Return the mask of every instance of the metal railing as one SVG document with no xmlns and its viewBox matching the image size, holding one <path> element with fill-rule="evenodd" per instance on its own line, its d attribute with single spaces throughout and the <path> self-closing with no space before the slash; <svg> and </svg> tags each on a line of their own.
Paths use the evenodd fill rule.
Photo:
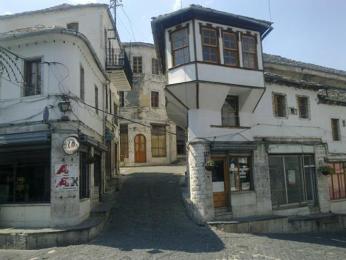
<svg viewBox="0 0 346 260">
<path fill-rule="evenodd" d="M 127 79 L 132 87 L 133 75 L 130 63 L 126 53 L 124 50 L 116 50 L 113 48 L 107 48 L 106 59 L 106 68 L 107 70 L 118 69 L 123 69 Z"/>
</svg>

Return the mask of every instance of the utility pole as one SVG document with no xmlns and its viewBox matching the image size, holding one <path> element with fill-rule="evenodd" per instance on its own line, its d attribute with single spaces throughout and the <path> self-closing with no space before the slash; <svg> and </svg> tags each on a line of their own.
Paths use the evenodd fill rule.
<svg viewBox="0 0 346 260">
<path fill-rule="evenodd" d="M 113 12 L 114 20 L 115 25 L 116 25 L 117 17 L 117 7 L 124 5 L 122 4 L 122 0 L 110 0 L 110 8 L 113 8 Z"/>
</svg>

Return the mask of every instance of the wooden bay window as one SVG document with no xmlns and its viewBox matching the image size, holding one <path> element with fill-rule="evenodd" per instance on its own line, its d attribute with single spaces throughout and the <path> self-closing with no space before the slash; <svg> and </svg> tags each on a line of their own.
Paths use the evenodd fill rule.
<svg viewBox="0 0 346 260">
<path fill-rule="evenodd" d="M 239 58 L 238 39 L 237 34 L 232 32 L 223 32 L 223 45 L 224 63 L 225 65 L 234 66 L 239 66 Z"/>
<path fill-rule="evenodd" d="M 242 47 L 243 63 L 243 67 L 246 68 L 252 69 L 256 69 L 258 68 L 257 59 L 257 40 L 255 36 L 247 35 L 242 35 Z"/>
<path fill-rule="evenodd" d="M 171 33 L 172 56 L 173 60 L 173 66 L 176 66 L 190 62 L 189 43 L 188 32 L 188 28 L 183 28 L 175 31 Z"/>
<path fill-rule="evenodd" d="M 219 56 L 218 37 L 218 33 L 217 29 L 201 27 L 202 48 L 203 56 L 203 61 L 208 62 L 214 63 L 218 63 L 219 61 Z"/>
</svg>

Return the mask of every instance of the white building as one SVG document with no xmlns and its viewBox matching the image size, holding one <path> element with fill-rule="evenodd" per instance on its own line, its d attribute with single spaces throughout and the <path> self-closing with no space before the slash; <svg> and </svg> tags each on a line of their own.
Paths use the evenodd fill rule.
<svg viewBox="0 0 346 260">
<path fill-rule="evenodd" d="M 124 46 L 132 65 L 133 75 L 133 90 L 126 92 L 120 92 L 120 115 L 131 120 L 120 120 L 120 153 L 121 165 L 127 166 L 142 165 L 169 164 L 177 159 L 176 132 L 176 125 L 168 119 L 165 105 L 166 103 L 164 90 L 166 79 L 160 71 L 156 53 L 153 45 L 148 43 L 136 42 L 132 43 L 125 43 Z"/>
<path fill-rule="evenodd" d="M 118 172 L 118 145 L 119 141 L 117 119 L 112 115 L 118 113 L 118 90 L 131 90 L 131 70 L 122 50 L 118 34 L 107 5 L 95 4 L 73 6 L 64 4 L 52 8 L 0 17 L 0 222 L 2 226 L 35 227 L 65 226 L 78 224 L 87 218 L 106 190 L 111 188 L 112 179 Z M 75 145 L 75 139 L 80 144 L 79 149 L 72 154 L 64 153 L 63 144 L 66 151 Z"/>
<path fill-rule="evenodd" d="M 262 215 L 284 215 L 309 214 L 315 212 L 346 212 L 345 196 L 346 137 L 345 122 L 346 117 L 345 96 L 346 72 L 323 68 L 268 55 L 263 60 L 262 41 L 272 29 L 270 22 L 250 18 L 193 5 L 172 13 L 153 18 L 152 23 L 155 44 L 163 70 L 168 79 L 166 93 L 168 101 L 167 110 L 169 117 L 188 130 L 189 201 L 191 201 L 194 217 L 200 221 L 216 219 L 221 212 L 228 211 L 227 217 L 240 217 Z M 326 176 L 321 173 L 328 166 L 335 168 L 330 176 Z"/>
</svg>

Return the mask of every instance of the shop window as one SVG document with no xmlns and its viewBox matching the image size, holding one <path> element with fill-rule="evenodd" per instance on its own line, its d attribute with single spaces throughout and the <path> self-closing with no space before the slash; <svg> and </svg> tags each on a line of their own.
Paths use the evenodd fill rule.
<svg viewBox="0 0 346 260">
<path fill-rule="evenodd" d="M 231 188 L 230 186 L 231 191 L 244 191 L 251 190 L 252 188 L 251 164 L 251 157 L 241 156 L 240 157 L 236 156 L 230 156 L 229 163 L 229 168 L 230 180 Z"/>
<path fill-rule="evenodd" d="M 339 119 L 331 119 L 332 136 L 334 142 L 335 141 L 340 141 L 341 139 L 340 130 Z"/>
<path fill-rule="evenodd" d="M 40 95 L 42 91 L 41 88 L 41 59 L 37 59 L 33 60 L 26 60 L 24 65 L 24 76 L 25 80 L 24 87 L 24 93 L 23 91 L 24 96 L 27 96 Z"/>
<path fill-rule="evenodd" d="M 17 203 L 48 203 L 50 200 L 50 180 L 51 182 L 50 173 L 50 150 L 43 150 L 39 151 L 21 152 L 16 152 L 0 153 L 0 204 Z"/>
<path fill-rule="evenodd" d="M 282 94 L 273 93 L 273 108 L 274 116 L 277 117 L 286 117 L 287 115 L 287 110 L 286 95 Z"/>
<path fill-rule="evenodd" d="M 299 117 L 304 119 L 308 119 L 309 117 L 309 98 L 305 96 L 297 96 L 298 109 L 299 113 Z"/>
<path fill-rule="evenodd" d="M 80 195 L 80 199 L 89 198 L 90 194 L 90 178 L 89 167 L 88 156 L 86 152 L 80 152 L 80 185 L 79 189 Z"/>
<path fill-rule="evenodd" d="M 310 204 L 314 204 L 316 195 L 315 194 L 316 182 L 314 156 L 312 155 L 284 155 L 286 156 L 278 155 L 269 155 L 269 165 L 270 181 L 271 195 L 273 208 L 277 208 L 283 205 L 298 205 L 310 203 Z"/>
<path fill-rule="evenodd" d="M 222 125 L 225 126 L 232 126 L 234 127 L 239 126 L 239 100 L 238 96 L 236 96 L 228 95 L 222 108 Z"/>
<path fill-rule="evenodd" d="M 176 136 L 177 150 L 177 154 L 180 155 L 186 155 L 186 148 L 185 133 L 184 129 L 180 128 L 182 127 L 177 126 L 176 129 Z"/>
<path fill-rule="evenodd" d="M 157 125 L 152 125 L 151 134 L 151 145 L 152 157 L 166 157 L 166 128 L 165 126 Z"/>
<path fill-rule="evenodd" d="M 128 147 L 128 125 L 120 125 L 120 160 L 123 161 L 124 161 L 124 158 L 128 158 L 128 152 L 129 154 Z"/>
<path fill-rule="evenodd" d="M 239 56 L 238 43 L 237 34 L 235 33 L 227 32 L 223 32 L 223 45 L 224 51 L 223 49 L 224 57 L 224 63 L 225 65 L 234 66 L 239 66 Z"/>
<path fill-rule="evenodd" d="M 190 61 L 189 46 L 188 30 L 187 28 L 183 28 L 175 31 L 171 33 L 172 56 L 173 60 L 173 66 L 175 66 L 187 63 Z"/>
<path fill-rule="evenodd" d="M 120 107 L 124 107 L 125 106 L 125 102 L 124 91 L 119 91 L 119 101 Z"/>
<path fill-rule="evenodd" d="M 334 162 L 336 163 L 332 163 L 328 164 L 334 169 L 334 171 L 329 177 L 329 183 L 330 199 L 334 200 L 341 199 L 345 199 L 346 197 L 346 162 Z"/>
<path fill-rule="evenodd" d="M 159 63 L 158 59 L 152 58 L 152 74 L 158 75 L 159 73 Z"/>
<path fill-rule="evenodd" d="M 243 63 L 243 67 L 246 68 L 253 69 L 257 69 L 258 65 L 257 64 L 257 42 L 256 37 L 248 35 L 243 35 L 242 38 L 242 47 Z"/>
<path fill-rule="evenodd" d="M 214 63 L 218 63 L 219 62 L 219 58 L 218 37 L 218 32 L 216 29 L 210 28 L 201 28 L 202 45 L 203 57 L 203 61 Z"/>
<path fill-rule="evenodd" d="M 155 91 L 151 91 L 151 107 L 156 108 L 160 107 L 159 106 L 159 92 Z"/>
<path fill-rule="evenodd" d="M 142 57 L 140 56 L 134 56 L 133 59 L 133 73 L 142 73 Z"/>
</svg>

